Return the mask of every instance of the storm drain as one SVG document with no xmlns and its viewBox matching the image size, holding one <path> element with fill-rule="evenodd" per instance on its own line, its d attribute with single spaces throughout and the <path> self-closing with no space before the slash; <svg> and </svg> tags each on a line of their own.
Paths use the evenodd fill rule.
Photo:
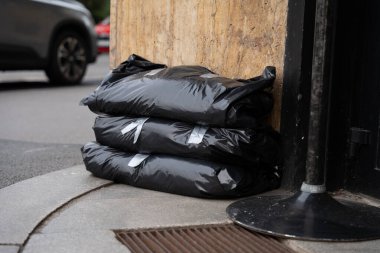
<svg viewBox="0 0 380 253">
<path fill-rule="evenodd" d="M 116 230 L 115 233 L 118 240 L 128 247 L 132 253 L 153 252 L 157 253 L 178 252 L 201 253 L 222 253 L 226 252 L 257 253 L 291 253 L 293 251 L 282 244 L 274 238 L 255 233 L 250 232 L 238 226 L 230 224 L 209 225 L 184 227 L 174 227 L 155 229 L 127 230 Z"/>
</svg>

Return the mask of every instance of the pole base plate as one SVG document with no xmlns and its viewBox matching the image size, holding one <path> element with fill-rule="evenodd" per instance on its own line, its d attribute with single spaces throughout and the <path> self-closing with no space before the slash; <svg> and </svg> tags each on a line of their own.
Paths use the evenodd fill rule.
<svg viewBox="0 0 380 253">
<path fill-rule="evenodd" d="M 270 235 L 287 238 L 320 241 L 355 241 L 375 239 L 380 238 L 380 208 L 357 203 L 353 202 L 336 200 L 326 193 L 310 193 L 301 191 L 290 197 L 284 196 L 257 196 L 251 197 L 237 201 L 228 206 L 226 211 L 231 220 L 237 224 L 250 230 Z"/>
</svg>

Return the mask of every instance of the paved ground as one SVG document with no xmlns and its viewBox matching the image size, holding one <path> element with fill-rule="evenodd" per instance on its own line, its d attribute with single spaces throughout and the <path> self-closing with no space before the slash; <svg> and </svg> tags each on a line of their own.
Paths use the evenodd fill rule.
<svg viewBox="0 0 380 253">
<path fill-rule="evenodd" d="M 52 171 L 70 167 L 76 164 L 81 164 L 82 160 L 79 149 L 84 143 L 93 140 L 93 134 L 91 129 L 95 115 L 86 108 L 78 105 L 80 100 L 95 89 L 108 71 L 108 55 L 101 55 L 95 64 L 90 65 L 83 83 L 79 85 L 65 86 L 51 85 L 42 71 L 16 71 L 0 72 L 0 184 L 0 189 L 16 182 Z"/>
<path fill-rule="evenodd" d="M 89 74 L 81 86 L 50 86 L 42 73 L 28 72 L 0 73 L 0 224 L 0 253 L 61 253 L 79 252 L 83 253 L 130 252 L 116 240 L 112 229 L 129 229 L 223 223 L 230 223 L 224 210 L 233 200 L 206 200 L 140 189 L 124 185 L 113 184 L 109 181 L 94 177 L 86 171 L 82 163 L 79 150 L 80 146 L 93 138 L 91 127 L 94 116 L 87 108 L 78 106 L 79 100 L 94 89 L 107 71 L 107 58 L 101 56 L 99 63 L 89 70 Z M 354 253 L 358 252 L 375 253 L 380 252 L 380 240 L 348 243 L 325 243 L 290 240 L 284 240 L 283 243 L 300 253 Z"/>
<path fill-rule="evenodd" d="M 156 228 L 163 227 L 230 223 L 225 211 L 226 207 L 234 200 L 209 200 L 176 195 L 136 188 L 125 185 L 113 184 L 109 181 L 93 177 L 85 170 L 83 165 L 73 167 L 53 172 L 17 183 L 0 190 L 0 245 L 0 253 L 69 253 L 73 252 L 90 253 L 112 252 L 117 253 L 130 252 L 115 237 L 113 230 L 122 229 Z M 378 253 L 380 248 L 380 240 L 346 243 L 313 242 L 293 240 L 282 240 L 283 243 L 299 253 Z M 270 194 L 289 194 L 280 190 Z"/>
<path fill-rule="evenodd" d="M 82 162 L 80 151 L 81 145 L 77 144 L 49 144 L 8 140 L 0 140 L 0 165 L 1 171 L 0 184 L 0 188 L 2 188 L 17 182 L 53 171 L 71 167 Z"/>
</svg>

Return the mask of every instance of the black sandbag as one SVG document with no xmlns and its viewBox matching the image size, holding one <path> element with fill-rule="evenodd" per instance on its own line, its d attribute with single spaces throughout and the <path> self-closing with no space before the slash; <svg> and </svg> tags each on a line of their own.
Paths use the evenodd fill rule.
<svg viewBox="0 0 380 253">
<path fill-rule="evenodd" d="M 275 67 L 266 67 L 261 76 L 245 80 L 241 79 L 235 80 L 219 76 L 206 68 L 199 66 L 181 66 L 166 68 L 162 65 L 158 65 L 139 57 L 133 55 L 121 66 L 112 72 L 93 93 L 81 101 L 81 105 L 86 105 L 95 113 L 119 116 L 131 115 L 148 116 L 171 119 L 187 122 L 222 127 L 255 127 L 258 120 L 270 114 L 273 104 L 273 99 L 271 93 L 266 91 L 272 87 L 275 76 Z M 146 66 L 154 69 L 147 71 Z M 124 77 L 122 71 L 126 72 Z"/>
<path fill-rule="evenodd" d="M 242 166 L 248 166 L 252 163 L 264 163 L 270 166 L 277 166 L 281 164 L 281 152 L 278 133 L 268 126 L 263 126 L 256 129 L 233 129 L 204 127 L 187 123 L 154 118 L 114 117 L 100 116 L 96 118 L 93 128 L 97 142 L 104 145 L 128 152 L 139 153 L 157 153 L 211 160 L 223 163 L 232 164 L 238 164 Z"/>
<path fill-rule="evenodd" d="M 112 72 L 105 77 L 103 83 L 111 83 L 117 81 L 122 78 L 128 77 L 128 76 L 142 72 L 157 69 L 164 68 L 168 67 L 166 65 L 162 64 L 153 63 L 147 60 L 140 56 L 133 54 L 132 54 L 127 60 L 123 62 L 116 68 L 112 70 Z"/>
<path fill-rule="evenodd" d="M 171 193 L 196 197 L 209 198 L 226 198 L 239 197 L 258 193 L 272 189 L 278 185 L 278 178 L 272 171 L 255 169 L 246 169 L 234 166 L 229 166 L 207 161 L 163 155 L 149 155 L 145 160 L 136 162 L 137 154 L 121 152 L 116 149 L 100 145 L 96 143 L 88 143 L 81 149 L 84 162 L 86 169 L 98 177 L 111 180 L 117 183 L 122 183 L 143 188 Z"/>
</svg>

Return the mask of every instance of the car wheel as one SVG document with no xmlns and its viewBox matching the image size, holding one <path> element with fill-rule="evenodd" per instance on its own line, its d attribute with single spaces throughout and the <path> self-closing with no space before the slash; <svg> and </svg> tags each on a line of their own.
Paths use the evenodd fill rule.
<svg viewBox="0 0 380 253">
<path fill-rule="evenodd" d="M 51 83 L 68 84 L 73 84 L 80 83 L 86 71 L 87 65 L 87 50 L 83 39 L 80 35 L 75 32 L 63 32 L 55 40 L 50 53 L 50 63 L 46 70 L 46 73 L 49 78 Z"/>
</svg>

